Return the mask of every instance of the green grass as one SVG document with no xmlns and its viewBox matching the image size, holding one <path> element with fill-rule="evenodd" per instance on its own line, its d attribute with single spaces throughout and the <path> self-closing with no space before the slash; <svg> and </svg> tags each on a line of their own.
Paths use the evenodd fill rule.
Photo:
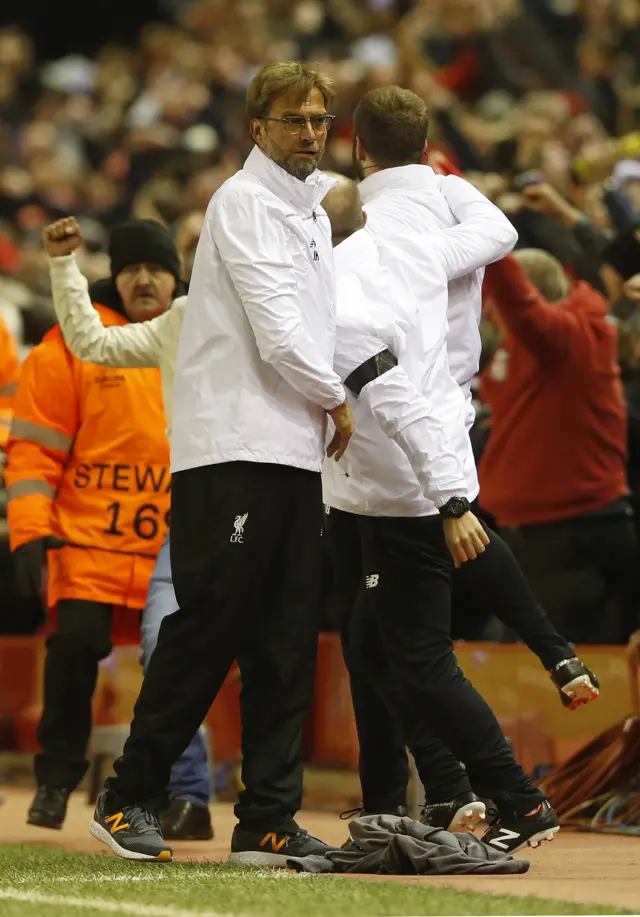
<svg viewBox="0 0 640 917">
<path fill-rule="evenodd" d="M 419 886 L 303 875 L 279 871 L 245 870 L 218 864 L 176 863 L 167 866 L 128 863 L 109 856 L 76 855 L 43 847 L 0 845 L 0 914 L 4 917 L 91 917 L 101 917 L 110 912 L 132 917 L 187 917 L 191 914 L 224 915 L 264 915 L 268 917 L 380 917 L 386 915 L 464 915 L 625 914 L 629 911 L 526 897 L 478 894 L 429 886 L 428 878 Z M 3 891 L 11 894 L 59 897 L 61 902 L 18 900 L 1 896 Z M 76 905 L 78 899 L 87 899 L 87 905 Z"/>
</svg>

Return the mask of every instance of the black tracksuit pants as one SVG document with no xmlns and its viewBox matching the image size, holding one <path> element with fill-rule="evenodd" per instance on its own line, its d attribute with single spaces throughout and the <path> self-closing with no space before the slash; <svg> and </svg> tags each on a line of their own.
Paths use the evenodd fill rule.
<svg viewBox="0 0 640 917">
<path fill-rule="evenodd" d="M 282 831 L 294 829 L 293 817 L 302 802 L 301 728 L 312 698 L 317 647 L 321 566 L 322 501 L 320 475 L 288 466 L 235 462 L 197 468 L 173 474 L 172 486 L 171 531 L 172 572 L 179 610 L 165 619 L 136 704 L 130 736 L 107 787 L 112 796 L 108 806 L 137 803 L 154 810 L 161 804 L 172 766 L 203 721 L 235 658 L 242 672 L 241 713 L 244 788 L 234 811 L 246 829 Z"/>
<path fill-rule="evenodd" d="M 326 521 L 341 611 L 343 650 L 349 670 L 360 743 L 360 771 L 365 809 L 373 812 L 406 802 L 408 771 L 405 744 L 411 746 L 429 802 L 443 801 L 470 789 L 501 802 L 506 809 L 529 810 L 539 798 L 510 753 L 494 716 L 457 667 L 450 640 L 450 602 L 489 603 L 497 616 L 519 633 L 548 669 L 572 654 L 571 647 L 555 631 L 534 598 L 510 550 L 495 533 L 489 531 L 491 542 L 484 554 L 453 572 L 439 517 L 420 519 L 367 519 L 331 509 Z M 363 588 L 363 551 L 364 565 L 368 588 Z"/>
<path fill-rule="evenodd" d="M 92 699 L 96 686 L 99 661 L 107 657 L 112 650 L 111 633 L 112 605 L 85 600 L 62 600 L 57 604 L 57 630 L 48 637 L 44 669 L 43 711 L 37 730 L 37 738 L 42 750 L 35 758 L 35 774 L 38 785 L 75 790 L 83 778 L 89 765 L 85 757 L 92 726 Z"/>
</svg>

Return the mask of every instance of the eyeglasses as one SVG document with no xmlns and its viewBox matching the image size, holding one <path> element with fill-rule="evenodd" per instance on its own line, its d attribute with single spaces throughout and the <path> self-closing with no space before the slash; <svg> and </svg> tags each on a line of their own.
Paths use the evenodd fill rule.
<svg viewBox="0 0 640 917">
<path fill-rule="evenodd" d="M 283 125 L 286 132 L 292 135 L 300 134 L 307 124 L 310 124 L 311 128 L 315 134 L 323 134 L 327 133 L 335 117 L 334 115 L 326 114 L 306 118 L 303 116 L 285 116 L 281 118 L 265 116 L 260 120 L 277 122 Z"/>
</svg>

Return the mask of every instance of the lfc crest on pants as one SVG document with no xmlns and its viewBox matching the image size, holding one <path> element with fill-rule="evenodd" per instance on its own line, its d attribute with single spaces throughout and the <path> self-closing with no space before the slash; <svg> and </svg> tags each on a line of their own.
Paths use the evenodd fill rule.
<svg viewBox="0 0 640 917">
<path fill-rule="evenodd" d="M 248 513 L 236 516 L 234 522 L 234 532 L 230 538 L 230 543 L 243 543 L 244 527 L 248 518 Z"/>
</svg>

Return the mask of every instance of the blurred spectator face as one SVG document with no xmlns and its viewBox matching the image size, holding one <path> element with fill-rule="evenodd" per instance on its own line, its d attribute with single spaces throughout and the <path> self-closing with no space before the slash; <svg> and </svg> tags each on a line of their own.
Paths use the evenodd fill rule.
<svg viewBox="0 0 640 917">
<path fill-rule="evenodd" d="M 640 180 L 629 180 L 624 185 L 624 192 L 625 194 L 632 204 L 637 213 L 640 214 Z"/>
<path fill-rule="evenodd" d="M 107 176 L 96 172 L 91 175 L 83 184 L 85 199 L 92 212 L 101 214 L 116 206 L 120 199 L 120 193 L 117 184 Z"/>
<path fill-rule="evenodd" d="M 27 72 L 31 65 L 33 57 L 33 48 L 30 39 L 20 31 L 9 28 L 0 32 L 0 61 L 3 67 L 15 74 L 22 74 Z"/>
<path fill-rule="evenodd" d="M 313 89 L 302 102 L 288 94 L 284 94 L 275 98 L 266 117 L 252 119 L 251 124 L 252 137 L 261 150 L 278 165 L 297 179 L 303 181 L 316 170 L 324 152 L 327 138 L 327 126 L 314 125 L 313 119 L 322 119 L 327 113 L 323 95 L 319 89 Z"/>
<path fill-rule="evenodd" d="M 227 172 L 220 168 L 214 167 L 203 171 L 196 174 L 191 177 L 189 183 L 190 201 L 192 208 L 205 211 L 211 198 L 229 176 Z"/>
<path fill-rule="evenodd" d="M 22 132 L 21 139 L 22 151 L 26 158 L 30 158 L 42 154 L 49 154 L 55 151 L 57 136 L 55 125 L 49 122 L 34 121 L 26 125 Z"/>
<path fill-rule="evenodd" d="M 194 212 L 189 214 L 182 220 L 177 235 L 176 242 L 183 268 L 182 273 L 183 279 L 188 283 L 191 276 L 195 254 L 198 242 L 204 223 L 204 213 L 200 212 Z"/>
<path fill-rule="evenodd" d="M 163 92 L 163 117 L 166 122 L 181 127 L 191 124 L 197 116 L 210 102 L 210 94 L 208 89 L 199 83 L 178 87 L 173 87 Z"/>
<path fill-rule="evenodd" d="M 0 70 L 0 105 L 7 105 L 12 99 L 15 93 L 17 86 L 17 81 L 15 75 L 8 70 Z"/>
<path fill-rule="evenodd" d="M 134 322 L 145 321 L 166 311 L 172 301 L 176 286 L 175 278 L 170 272 L 158 265 L 146 262 L 129 265 L 120 271 L 115 279 L 116 286 L 122 300 L 125 311 L 130 320 Z"/>
<path fill-rule="evenodd" d="M 603 193 L 603 185 L 596 184 L 589 185 L 585 192 L 582 206 L 586 217 L 593 225 L 602 230 L 607 230 L 611 228 L 611 223 L 609 214 L 604 202 Z"/>
</svg>

